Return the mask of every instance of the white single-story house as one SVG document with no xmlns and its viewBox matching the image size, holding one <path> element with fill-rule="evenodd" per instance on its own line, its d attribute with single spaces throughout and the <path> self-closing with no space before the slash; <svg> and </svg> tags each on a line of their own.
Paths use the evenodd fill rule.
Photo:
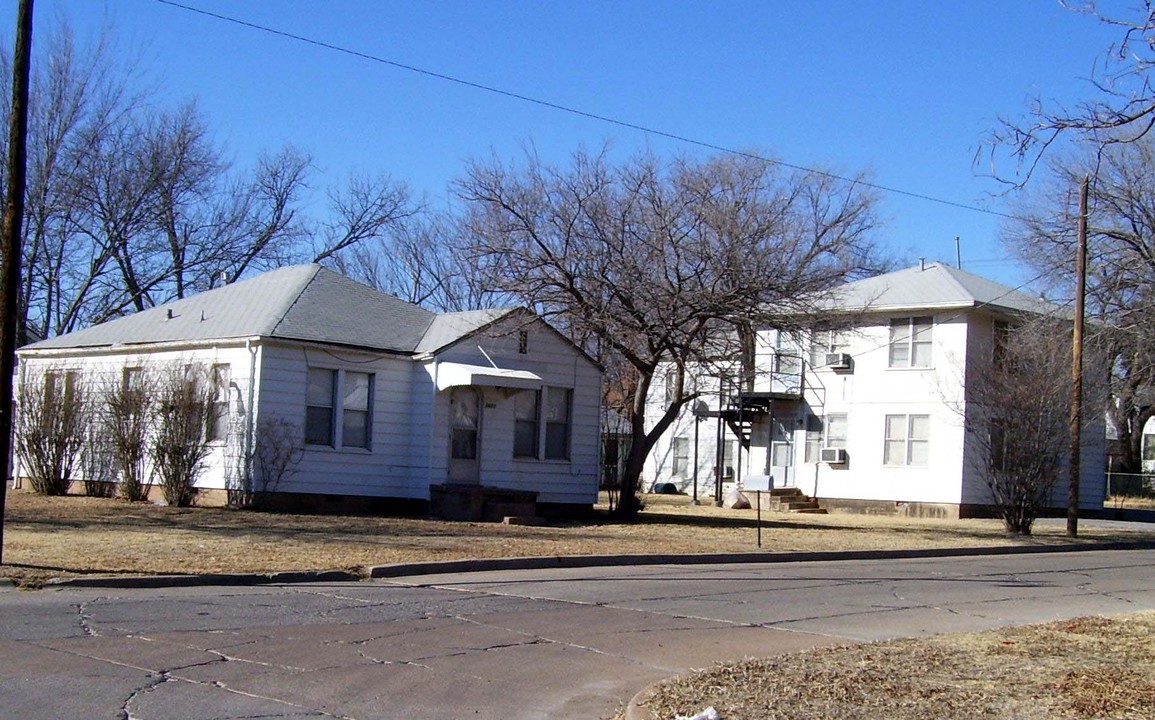
<svg viewBox="0 0 1155 720">
<path fill-rule="evenodd" d="M 993 498 L 979 474 L 981 445 L 968 432 L 966 382 L 981 364 L 994 362 L 998 332 L 1024 313 L 1053 314 L 1056 305 L 945 264 L 926 264 L 846 284 L 830 310 L 842 319 L 837 330 L 815 330 L 804 336 L 763 328 L 756 337 L 753 390 L 716 376 L 692 377 L 690 386 L 702 394 L 662 437 L 648 459 L 644 478 L 647 484 L 672 482 L 685 491 L 714 497 L 717 466 L 724 484 L 743 485 L 743 479 L 755 475 L 772 476 L 775 487 L 797 488 L 830 510 L 951 517 L 988 513 Z M 1081 449 L 1080 508 L 1101 510 L 1105 489 L 1105 427 L 1086 422 Z M 649 427 L 665 408 L 665 383 L 657 381 L 647 413 Z M 1066 478 L 1055 485 L 1048 505 L 1056 510 L 1067 506 Z"/>
<path fill-rule="evenodd" d="M 205 471 L 197 482 L 202 498 L 231 490 L 247 461 L 250 474 L 269 426 L 289 428 L 300 449 L 293 466 L 272 491 L 290 505 L 319 507 L 352 499 L 373 500 L 370 505 L 426 506 L 440 491 L 456 489 L 475 499 L 470 515 L 482 514 L 486 496 L 496 505 L 533 496 L 544 512 L 586 510 L 596 501 L 599 470 L 601 370 L 585 353 L 540 318 L 521 308 L 437 314 L 371 288 L 317 264 L 286 267 L 82 330 L 28 345 L 19 351 L 19 383 L 45 383 L 45 375 L 64 373 L 94 389 L 104 383 L 135 382 L 141 370 L 173 363 L 204 368 L 217 386 L 220 407 Z M 248 475 L 259 489 L 263 478 Z"/>
</svg>

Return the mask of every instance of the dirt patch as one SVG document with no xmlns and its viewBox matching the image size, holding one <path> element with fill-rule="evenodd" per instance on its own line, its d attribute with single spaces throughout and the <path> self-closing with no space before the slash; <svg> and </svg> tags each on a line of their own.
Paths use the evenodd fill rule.
<svg viewBox="0 0 1155 720">
<path fill-rule="evenodd" d="M 665 683 L 644 702 L 650 718 L 671 719 L 678 715 L 691 716 L 712 705 L 723 719 L 763 720 L 824 718 L 830 720 L 909 720 L 978 718 L 1073 719 L 1155 717 L 1155 611 L 1108 618 L 1094 617 L 977 633 L 944 635 L 920 640 L 905 640 L 827 648 L 785 656 L 723 665 Z"/>
<path fill-rule="evenodd" d="M 31 584 L 56 576 L 121 573 L 137 574 L 259 572 L 299 570 L 357 569 L 390 563 L 456 559 L 632 553 L 737 553 L 757 551 L 755 511 L 691 505 L 685 496 L 646 496 L 647 508 L 636 524 L 610 523 L 603 507 L 590 520 L 542 527 L 443 521 L 418 518 L 260 513 L 216 508 L 176 508 L 81 496 L 47 497 L 19 491 L 7 494 L 3 576 Z M 778 552 L 1061 544 L 1068 542 L 1061 525 L 1039 526 L 1031 539 L 1007 535 L 997 520 L 957 521 L 842 515 L 763 514 L 761 550 Z M 1078 542 L 1155 538 L 1155 526 L 1146 531 L 1084 529 Z"/>
</svg>

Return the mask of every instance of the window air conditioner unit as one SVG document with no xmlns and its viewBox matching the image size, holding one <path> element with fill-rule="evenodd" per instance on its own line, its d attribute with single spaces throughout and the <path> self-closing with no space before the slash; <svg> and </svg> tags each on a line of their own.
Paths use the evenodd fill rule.
<svg viewBox="0 0 1155 720">
<path fill-rule="evenodd" d="M 840 464 L 845 464 L 847 461 L 847 454 L 845 449 L 841 448 L 826 447 L 820 449 L 820 458 L 821 462 L 833 465 Z"/>
<path fill-rule="evenodd" d="M 826 353 L 825 358 L 824 367 L 837 370 L 842 369 L 850 369 L 851 365 L 851 356 L 847 353 Z"/>
</svg>

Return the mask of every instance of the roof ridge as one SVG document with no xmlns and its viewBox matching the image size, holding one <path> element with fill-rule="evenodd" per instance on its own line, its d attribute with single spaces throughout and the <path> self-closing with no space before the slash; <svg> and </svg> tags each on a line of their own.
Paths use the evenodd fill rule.
<svg viewBox="0 0 1155 720">
<path fill-rule="evenodd" d="M 301 300 L 309 286 L 313 284 L 320 272 L 324 267 L 316 263 L 310 263 L 313 267 L 313 271 L 307 282 L 303 284 L 297 292 L 292 302 L 286 306 L 280 316 L 270 329 L 268 335 L 274 336 L 277 330 L 285 320 L 293 309 Z"/>
<path fill-rule="evenodd" d="M 960 268 L 956 268 L 945 263 L 937 262 L 931 267 L 936 267 L 940 269 L 953 284 L 957 290 L 961 291 L 964 295 L 969 297 L 972 302 L 976 304 L 982 302 L 967 285 L 963 283 L 956 273 L 956 270 L 961 273 L 975 277 L 980 277 L 971 273 L 967 273 Z"/>
</svg>

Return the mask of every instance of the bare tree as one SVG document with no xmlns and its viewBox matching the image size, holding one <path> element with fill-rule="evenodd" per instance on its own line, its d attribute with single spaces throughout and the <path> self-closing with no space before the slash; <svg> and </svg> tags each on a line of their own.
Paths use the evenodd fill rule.
<svg viewBox="0 0 1155 720">
<path fill-rule="evenodd" d="M 638 511 L 637 491 L 643 463 L 655 442 L 696 394 L 680 384 L 654 428 L 644 427 L 644 406 L 658 368 L 671 362 L 684 378 L 686 366 L 730 362 L 737 354 L 737 328 L 798 322 L 817 308 L 830 289 L 873 264 L 875 251 L 869 235 L 875 223 L 873 197 L 860 186 L 815 173 L 787 173 L 771 163 L 746 157 L 721 157 L 698 161 L 683 159 L 665 163 L 647 154 L 613 165 L 605 154 L 578 151 L 567 168 L 545 166 L 531 151 L 520 167 L 497 161 L 472 164 L 457 190 L 469 204 L 471 234 L 464 250 L 490 288 L 531 305 L 572 337 L 588 344 L 596 339 L 597 352 L 627 364 L 634 378 L 625 412 L 632 422 L 633 440 L 622 479 L 621 517 L 632 517 Z"/>
<path fill-rule="evenodd" d="M 464 231 L 458 218 L 424 212 L 392 222 L 387 231 L 347 252 L 334 255 L 334 262 L 342 273 L 412 303 L 440 312 L 450 312 L 479 309 L 487 306 L 492 294 L 487 292 L 463 254 L 457 251 Z"/>
<path fill-rule="evenodd" d="M 977 452 L 967 453 L 972 466 L 986 484 L 1008 532 L 1029 535 L 1040 512 L 1055 504 L 1051 493 L 1067 471 L 1069 456 L 1068 412 L 1071 400 L 1070 362 L 1071 324 L 1069 320 L 1043 316 L 1020 317 L 995 334 L 992 362 L 979 362 L 968 365 L 965 387 L 965 405 L 957 408 L 964 418 L 968 441 Z M 1087 406 L 1093 407 L 1102 402 L 1103 379 L 1094 377 L 1100 362 L 1089 362 L 1084 385 Z M 1096 424 L 1092 416 L 1084 421 L 1084 433 L 1095 432 Z M 1102 359 L 1096 351 L 1091 356 Z"/>
<path fill-rule="evenodd" d="M 1097 0 L 1060 0 L 1062 5 L 1118 30 L 1118 40 L 1108 47 L 1091 71 L 1092 97 L 1067 107 L 1035 98 L 1024 115 L 1004 118 L 990 135 L 988 147 L 994 177 L 1021 186 L 1030 178 L 1049 149 L 1062 138 L 1068 137 L 1101 148 L 1133 142 L 1148 135 L 1155 123 L 1155 90 L 1151 76 L 1155 63 L 1155 4 L 1150 0 L 1143 0 L 1120 15 L 1104 10 Z M 1007 151 L 1015 161 L 1014 173 L 997 166 L 998 154 Z"/>
<path fill-rule="evenodd" d="M 68 493 L 85 441 L 90 418 L 90 409 L 86 392 L 76 380 L 76 372 L 50 368 L 40 375 L 29 378 L 20 386 L 17 400 L 16 443 L 22 463 L 29 474 L 31 484 L 35 492 L 46 495 L 63 495 Z"/>
<path fill-rule="evenodd" d="M 134 69 L 148 66 L 125 58 L 108 31 L 87 45 L 76 42 L 66 24 L 48 31 L 48 42 L 38 44 L 30 127 L 30 164 L 21 306 L 21 338 L 57 335 L 235 280 L 248 272 L 296 262 L 328 260 L 376 238 L 417 211 L 404 186 L 385 177 L 356 177 L 329 192 L 325 218 L 308 218 L 303 210 L 313 193 L 326 191 L 311 187 L 312 162 L 307 154 L 290 147 L 256 158 L 251 167 L 225 162 L 226 151 L 214 141 L 208 120 L 190 103 L 165 106 L 154 86 Z"/>
<path fill-rule="evenodd" d="M 1018 205 L 1015 221 L 1006 226 L 1004 239 L 1014 252 L 1044 278 L 1048 292 L 1058 297 L 1071 297 L 1075 258 L 1077 187 L 1083 176 L 1095 174 L 1090 193 L 1087 312 L 1098 320 L 1091 336 L 1097 350 L 1109 359 L 1110 397 L 1106 410 L 1117 433 L 1123 472 L 1140 471 L 1142 428 L 1155 413 L 1155 348 L 1150 339 L 1155 336 L 1155 138 L 1144 138 L 1132 143 L 1115 145 L 1100 152 L 1091 149 L 1081 154 L 1053 157 L 1047 164 L 1048 175 Z"/>
<path fill-rule="evenodd" d="M 417 212 L 411 201 L 410 191 L 404 184 L 398 183 L 385 176 L 357 176 L 349 179 L 343 189 L 329 191 L 330 219 L 323 223 L 312 233 L 314 249 L 313 262 L 321 262 L 351 248 L 355 248 L 367 241 L 380 238 L 387 230 Z"/>
</svg>

